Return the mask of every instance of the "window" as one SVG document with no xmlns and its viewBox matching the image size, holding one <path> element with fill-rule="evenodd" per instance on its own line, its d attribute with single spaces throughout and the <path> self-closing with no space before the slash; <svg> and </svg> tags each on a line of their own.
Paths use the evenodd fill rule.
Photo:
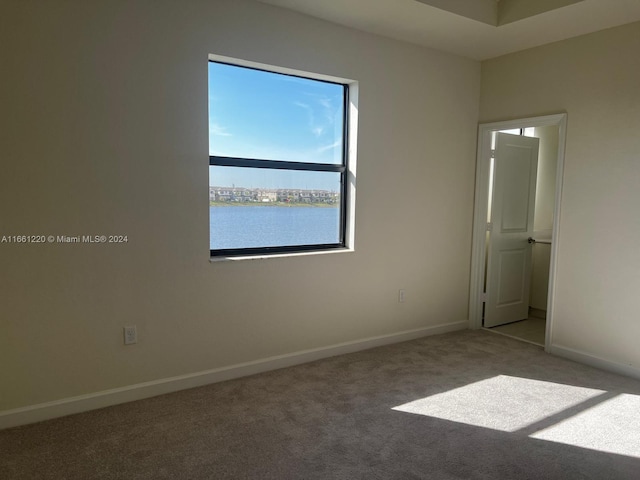
<svg viewBox="0 0 640 480">
<path fill-rule="evenodd" d="M 344 83 L 267 70 L 215 60 L 209 60 L 209 155 L 210 251 L 212 256 L 258 255 L 344 248 L 346 244 L 347 209 L 349 85 Z"/>
</svg>

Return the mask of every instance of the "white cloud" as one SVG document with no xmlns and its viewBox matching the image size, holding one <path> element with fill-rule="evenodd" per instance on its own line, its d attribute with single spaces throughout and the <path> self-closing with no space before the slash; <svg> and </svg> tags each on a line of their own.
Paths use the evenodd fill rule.
<svg viewBox="0 0 640 480">
<path fill-rule="evenodd" d="M 216 123 L 211 123 L 209 127 L 209 131 L 211 135 L 220 136 L 232 136 L 232 134 L 228 132 L 226 128 Z"/>
<path fill-rule="evenodd" d="M 329 145 L 328 145 L 318 148 L 317 152 L 320 153 L 337 148 L 342 146 L 342 142 L 341 140 L 337 140 L 337 141 Z"/>
<path fill-rule="evenodd" d="M 327 126 L 332 122 L 328 121 L 331 116 L 326 114 L 329 109 L 322 99 L 318 101 L 316 98 L 316 100 L 325 111 L 324 116 L 326 121 L 318 121 L 316 114 L 317 106 L 312 106 L 307 103 L 297 101 L 293 104 L 302 108 L 307 112 L 309 129 L 314 136 L 319 137 L 325 133 Z"/>
</svg>

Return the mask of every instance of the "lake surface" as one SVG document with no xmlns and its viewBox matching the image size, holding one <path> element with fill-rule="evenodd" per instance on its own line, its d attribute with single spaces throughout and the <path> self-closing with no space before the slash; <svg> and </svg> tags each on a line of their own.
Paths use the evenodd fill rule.
<svg viewBox="0 0 640 480">
<path fill-rule="evenodd" d="M 263 247 L 339 243 L 339 225 L 340 209 L 336 207 L 232 206 L 210 207 L 210 249 Z"/>
</svg>

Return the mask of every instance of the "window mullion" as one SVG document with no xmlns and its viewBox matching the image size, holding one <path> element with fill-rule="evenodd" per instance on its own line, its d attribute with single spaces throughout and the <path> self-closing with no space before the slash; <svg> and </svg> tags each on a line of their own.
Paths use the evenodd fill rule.
<svg viewBox="0 0 640 480">
<path fill-rule="evenodd" d="M 210 166 L 217 166 L 245 167 L 254 168 L 263 168 L 284 170 L 307 171 L 313 171 L 336 172 L 341 173 L 346 170 L 344 165 L 336 164 L 326 164 L 269 160 L 246 158 L 230 157 L 214 156 L 210 156 Z"/>
</svg>

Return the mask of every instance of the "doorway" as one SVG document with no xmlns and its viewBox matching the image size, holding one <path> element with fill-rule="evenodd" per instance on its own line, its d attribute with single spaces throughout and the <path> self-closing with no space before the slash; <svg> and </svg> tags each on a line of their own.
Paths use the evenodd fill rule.
<svg viewBox="0 0 640 480">
<path fill-rule="evenodd" d="M 553 302 L 555 270 L 559 235 L 558 231 L 567 118 L 566 113 L 483 124 L 479 125 L 472 259 L 472 268 L 469 313 L 471 328 L 485 328 L 490 325 L 508 335 L 524 332 L 522 339 L 549 347 L 553 330 Z M 495 156 L 503 155 L 509 148 L 496 146 L 497 132 L 503 132 L 500 136 L 520 152 L 516 136 L 539 139 L 539 153 L 529 167 L 519 169 L 530 173 L 534 182 L 530 184 L 515 172 L 516 163 L 530 165 L 522 156 L 511 160 L 495 160 Z M 520 217 L 511 216 L 506 226 L 499 210 L 496 214 L 496 203 L 506 205 L 510 215 L 520 212 Z M 522 195 L 523 189 L 512 186 L 519 182 L 535 190 L 532 196 Z M 494 247 L 505 238 L 510 240 L 512 246 L 502 251 Z M 516 301 L 527 303 L 511 318 Z M 501 187 L 501 173 L 506 169 L 507 182 Z M 505 200 L 500 192 L 506 192 L 515 198 Z M 528 336 L 535 330 L 539 330 L 533 341 Z M 506 292 L 501 301 L 496 291 Z M 494 281 L 498 276 L 501 283 L 497 288 Z M 503 313 L 497 306 L 506 306 Z M 505 281 L 506 273 L 513 276 Z"/>
</svg>

